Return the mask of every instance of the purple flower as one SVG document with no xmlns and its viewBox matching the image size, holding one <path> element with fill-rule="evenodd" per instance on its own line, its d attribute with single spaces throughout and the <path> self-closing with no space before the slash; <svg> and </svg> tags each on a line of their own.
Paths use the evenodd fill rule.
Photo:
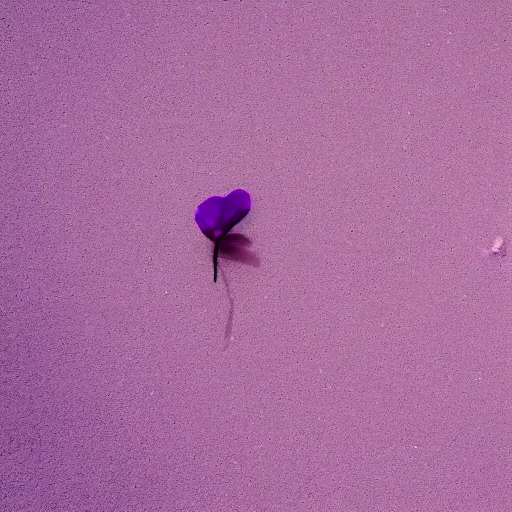
<svg viewBox="0 0 512 512">
<path fill-rule="evenodd" d="M 196 222 L 203 233 L 207 237 L 215 243 L 214 248 L 213 260 L 214 268 L 214 282 L 216 282 L 217 276 L 217 263 L 219 247 L 219 242 L 223 236 L 227 234 L 231 229 L 245 217 L 249 211 L 251 206 L 251 199 L 249 193 L 241 189 L 236 189 L 224 197 L 218 196 L 213 196 L 208 198 L 198 206 L 195 215 Z"/>
</svg>

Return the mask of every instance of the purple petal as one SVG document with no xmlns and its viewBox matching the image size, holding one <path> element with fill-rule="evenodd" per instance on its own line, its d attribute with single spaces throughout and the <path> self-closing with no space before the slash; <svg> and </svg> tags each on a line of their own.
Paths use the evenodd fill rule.
<svg viewBox="0 0 512 512">
<path fill-rule="evenodd" d="M 241 189 L 237 189 L 226 196 L 223 203 L 221 216 L 219 224 L 222 229 L 222 234 L 226 234 L 248 214 L 251 206 L 251 202 L 250 195 L 245 191 Z"/>
<path fill-rule="evenodd" d="M 207 199 L 198 206 L 195 215 L 195 219 L 203 234 L 213 241 L 229 232 L 232 228 L 246 216 L 250 209 L 251 205 L 250 195 L 244 190 L 238 189 L 233 191 L 224 197 L 217 196 L 213 196 Z"/>
<path fill-rule="evenodd" d="M 199 205 L 195 214 L 195 218 L 196 222 L 203 233 L 206 236 L 213 241 L 223 233 L 217 228 L 221 215 L 221 205 L 224 198 L 219 196 L 212 196 Z"/>
</svg>

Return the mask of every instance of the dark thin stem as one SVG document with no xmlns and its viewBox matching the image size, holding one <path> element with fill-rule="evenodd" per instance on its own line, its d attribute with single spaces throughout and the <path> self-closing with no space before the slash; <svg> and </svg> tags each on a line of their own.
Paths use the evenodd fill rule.
<svg viewBox="0 0 512 512">
<path fill-rule="evenodd" d="M 218 237 L 215 241 L 214 249 L 213 254 L 214 277 L 214 282 L 218 281 L 217 280 L 217 270 L 218 262 L 219 244 L 220 240 Z"/>
</svg>

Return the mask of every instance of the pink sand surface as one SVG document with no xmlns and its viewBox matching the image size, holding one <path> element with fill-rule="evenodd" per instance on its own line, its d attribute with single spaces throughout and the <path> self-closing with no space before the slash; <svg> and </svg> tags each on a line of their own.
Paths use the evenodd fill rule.
<svg viewBox="0 0 512 512">
<path fill-rule="evenodd" d="M 497 236 L 512 237 L 512 6 L 508 0 L 466 1 L 227 0 L 70 2 L 5 1 L 1 12 L 1 318 L 0 511 L 329 512 L 506 512 L 512 510 L 512 271 L 510 257 L 489 253 Z M 245 258 L 220 259 L 220 282 L 212 283 L 211 245 L 194 223 L 193 212 L 202 199 L 241 187 L 252 193 L 253 210 L 236 229 L 252 241 Z"/>
</svg>

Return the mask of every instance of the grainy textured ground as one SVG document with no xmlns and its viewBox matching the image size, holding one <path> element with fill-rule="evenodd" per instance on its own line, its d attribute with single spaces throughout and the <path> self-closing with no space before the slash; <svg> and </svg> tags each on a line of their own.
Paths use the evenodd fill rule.
<svg viewBox="0 0 512 512">
<path fill-rule="evenodd" d="M 496 237 L 511 238 L 512 180 L 512 8 L 509 1 L 224 1 L 4 2 L 1 18 L 2 61 L 1 129 L 1 321 L 0 508 L 5 511 L 348 512 L 505 512 L 512 509 L 512 381 L 511 260 L 491 253 Z M 236 229 L 253 243 L 220 262 L 220 281 L 212 283 L 211 244 L 194 224 L 193 212 L 202 199 L 241 187 L 252 193 L 253 211 Z"/>
</svg>

